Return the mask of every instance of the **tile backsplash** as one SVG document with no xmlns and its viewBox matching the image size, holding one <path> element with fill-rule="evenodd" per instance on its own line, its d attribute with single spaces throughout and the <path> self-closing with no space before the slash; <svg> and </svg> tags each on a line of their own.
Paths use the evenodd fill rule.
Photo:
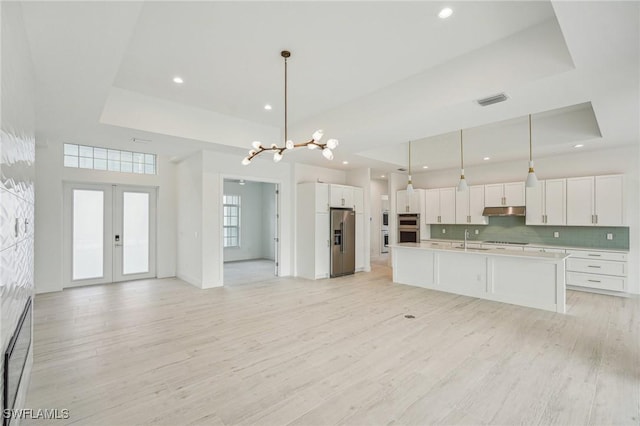
<svg viewBox="0 0 640 426">
<path fill-rule="evenodd" d="M 535 226 L 525 226 L 525 217 L 489 217 L 489 225 L 431 225 L 431 239 L 447 239 L 460 240 L 464 239 L 464 230 L 468 228 L 470 235 L 469 241 L 499 241 L 576 247 L 629 250 L 629 227 L 621 227 Z M 607 240 L 607 234 L 612 234 L 613 240 Z M 558 237 L 553 236 L 557 231 Z M 477 229 L 479 234 L 474 234 Z M 442 233 L 443 228 L 446 232 Z"/>
</svg>

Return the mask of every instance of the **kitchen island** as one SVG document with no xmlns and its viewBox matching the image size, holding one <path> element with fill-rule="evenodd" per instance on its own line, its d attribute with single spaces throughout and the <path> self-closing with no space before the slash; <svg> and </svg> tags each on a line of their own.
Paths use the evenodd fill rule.
<svg viewBox="0 0 640 426">
<path fill-rule="evenodd" d="M 438 247 L 426 242 L 419 243 L 403 243 L 390 246 L 392 250 L 393 282 L 452 293 L 562 313 L 565 313 L 565 259 L 569 256 L 563 253 L 518 252 L 492 249 L 478 249 L 450 247 Z"/>
</svg>

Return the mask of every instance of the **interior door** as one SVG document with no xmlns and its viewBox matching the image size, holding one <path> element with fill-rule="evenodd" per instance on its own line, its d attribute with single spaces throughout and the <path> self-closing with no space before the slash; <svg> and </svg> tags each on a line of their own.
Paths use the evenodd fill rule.
<svg viewBox="0 0 640 426">
<path fill-rule="evenodd" d="M 123 186 L 114 186 L 114 220 L 113 233 L 111 241 L 113 248 L 113 282 L 156 277 L 155 253 L 156 243 L 156 188 Z"/>
</svg>

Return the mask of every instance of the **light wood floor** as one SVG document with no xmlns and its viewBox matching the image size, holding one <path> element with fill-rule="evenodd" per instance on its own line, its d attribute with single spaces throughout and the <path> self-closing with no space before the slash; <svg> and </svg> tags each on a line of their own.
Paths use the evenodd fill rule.
<svg viewBox="0 0 640 426">
<path fill-rule="evenodd" d="M 262 281 L 271 280 L 275 277 L 275 262 L 271 260 L 261 259 L 254 259 L 256 260 L 237 261 L 224 263 L 224 279 L 223 281 L 225 286 L 234 285 L 240 285 L 250 283 L 254 283 Z"/>
<path fill-rule="evenodd" d="M 68 408 L 71 415 L 70 423 L 81 425 L 186 424 L 219 425 L 244 424 L 276 425 L 387 424 L 514 424 L 597 425 L 640 424 L 640 300 L 568 292 L 568 313 L 564 315 L 393 284 L 387 267 L 376 265 L 373 272 L 317 282 L 288 278 L 227 288 L 200 290 L 173 278 L 69 289 L 63 292 L 36 296 L 35 307 L 35 364 L 26 407 L 33 408 Z M 22 424 L 48 424 L 40 420 Z M 59 420 L 49 424 L 66 424 Z"/>
</svg>

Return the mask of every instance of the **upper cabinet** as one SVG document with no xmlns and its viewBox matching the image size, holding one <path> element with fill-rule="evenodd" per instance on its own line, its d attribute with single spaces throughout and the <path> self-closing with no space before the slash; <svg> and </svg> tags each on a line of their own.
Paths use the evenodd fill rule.
<svg viewBox="0 0 640 426">
<path fill-rule="evenodd" d="M 399 214 L 407 213 L 411 213 L 422 214 L 424 206 L 424 190 L 420 189 L 414 189 L 413 193 L 409 195 L 406 190 L 401 190 L 396 192 L 396 212 Z"/>
<path fill-rule="evenodd" d="M 511 182 L 513 183 L 492 184 L 484 185 L 485 206 L 488 207 L 515 206 L 525 206 L 525 182 Z"/>
<path fill-rule="evenodd" d="M 526 188 L 526 225 L 550 225 L 559 226 L 566 225 L 566 179 L 555 179 L 551 180 L 540 181 L 536 187 Z"/>
<path fill-rule="evenodd" d="M 467 191 L 455 191 L 455 224 L 477 224 L 484 225 L 488 224 L 488 217 L 482 215 L 485 205 L 485 200 L 484 185 L 477 185 L 469 187 Z"/>
<path fill-rule="evenodd" d="M 624 215 L 623 188 L 624 180 L 622 175 L 607 175 L 603 176 L 567 178 L 567 225 L 580 226 L 624 226 Z"/>
<path fill-rule="evenodd" d="M 452 224 L 456 223 L 456 190 L 455 186 L 450 188 L 442 188 L 425 190 L 425 217 L 424 222 L 427 224 Z"/>
<path fill-rule="evenodd" d="M 331 184 L 329 189 L 330 199 L 330 206 L 335 207 L 354 208 L 354 187 L 350 186 L 343 185 Z"/>
<path fill-rule="evenodd" d="M 329 210 L 329 184 L 323 183 L 313 183 L 313 186 L 309 183 L 307 188 L 313 188 L 315 195 L 315 213 L 327 213 Z"/>
</svg>

